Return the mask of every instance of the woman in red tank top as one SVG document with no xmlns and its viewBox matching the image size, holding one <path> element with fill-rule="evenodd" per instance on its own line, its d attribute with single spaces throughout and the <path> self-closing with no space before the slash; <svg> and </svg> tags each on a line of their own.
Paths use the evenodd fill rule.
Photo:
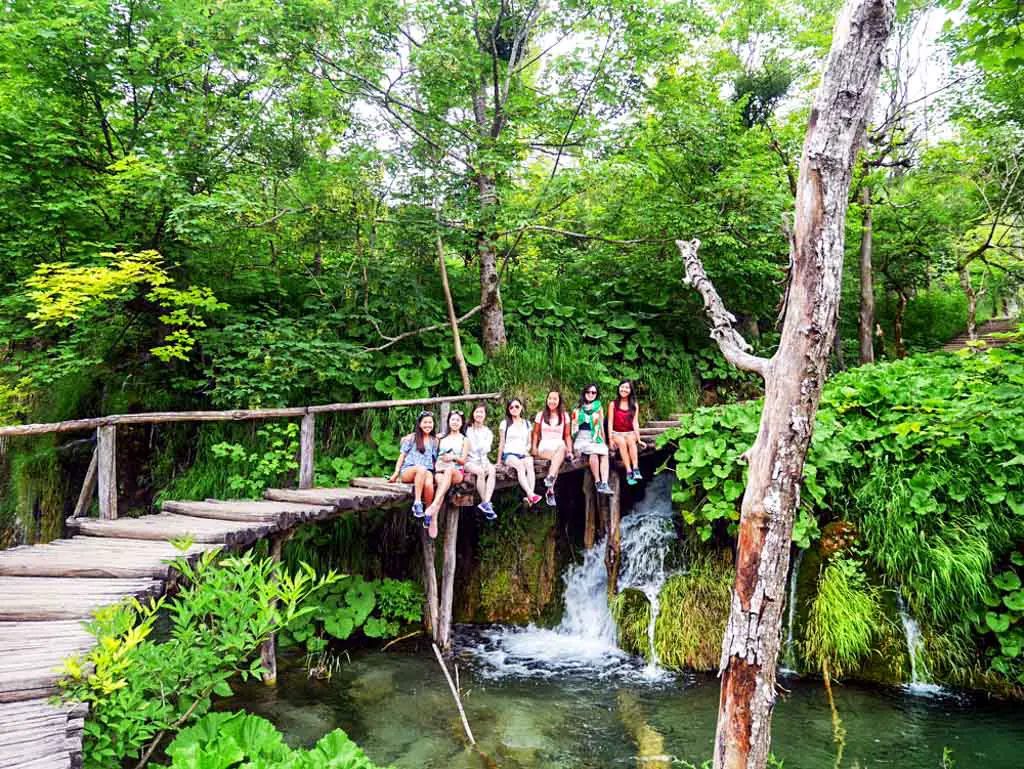
<svg viewBox="0 0 1024 769">
<path fill-rule="evenodd" d="M 642 443 L 639 432 L 638 409 L 633 383 L 629 380 L 623 380 L 618 386 L 618 396 L 610 405 L 608 412 L 608 430 L 611 446 L 617 450 L 626 468 L 626 480 L 629 485 L 634 485 L 642 479 L 638 464 L 638 451 Z"/>
</svg>

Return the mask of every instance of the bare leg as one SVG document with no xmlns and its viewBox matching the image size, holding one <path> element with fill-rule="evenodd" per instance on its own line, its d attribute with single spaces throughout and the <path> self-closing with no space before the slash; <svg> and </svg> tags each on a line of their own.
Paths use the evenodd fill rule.
<svg viewBox="0 0 1024 769">
<path fill-rule="evenodd" d="M 600 464 L 600 458 L 595 454 L 590 454 L 588 457 L 589 464 L 593 479 L 595 484 L 600 483 L 601 479 L 599 470 Z"/>
<path fill-rule="evenodd" d="M 532 484 L 528 483 L 528 478 L 526 466 L 526 461 L 515 457 L 509 457 L 505 462 L 516 471 L 518 483 L 525 492 L 528 497 L 533 495 L 533 491 Z M 529 463 L 532 465 L 532 458 Z"/>
<path fill-rule="evenodd" d="M 536 485 L 535 472 L 535 466 L 533 456 L 525 457 L 523 461 L 529 487 L 528 497 L 534 494 Z"/>
<path fill-rule="evenodd" d="M 423 492 L 423 501 L 430 505 L 435 497 L 434 476 L 428 471 L 424 471 Z"/>
<path fill-rule="evenodd" d="M 624 464 L 627 474 L 632 472 L 633 465 L 631 453 L 628 448 L 626 438 L 619 435 L 612 437 L 613 446 L 617 449 Z"/>
<path fill-rule="evenodd" d="M 486 468 L 487 481 L 486 484 L 486 501 L 490 501 L 492 499 L 496 483 L 496 468 L 494 465 L 488 464 Z"/>
<path fill-rule="evenodd" d="M 601 479 L 603 483 L 608 483 L 609 475 L 609 458 L 607 454 L 600 457 L 600 467 Z"/>
<path fill-rule="evenodd" d="M 565 458 L 565 446 L 560 444 L 557 448 L 550 452 L 545 452 L 549 455 L 543 458 L 550 459 L 550 466 L 547 475 L 549 477 L 556 478 L 563 463 Z"/>
<path fill-rule="evenodd" d="M 452 476 L 452 469 L 446 469 L 435 475 L 437 487 L 434 495 L 434 499 L 426 511 L 426 515 L 436 516 L 439 510 L 441 502 L 444 498 L 451 484 Z"/>
<path fill-rule="evenodd" d="M 638 469 L 639 464 L 638 459 L 638 443 L 634 437 L 628 437 L 627 440 L 628 451 L 630 455 L 633 467 Z"/>
<path fill-rule="evenodd" d="M 421 502 L 423 498 L 423 492 L 426 478 L 430 477 L 429 472 L 423 466 L 407 467 L 401 474 L 400 481 L 407 483 L 412 482 L 414 485 L 414 502 Z"/>
</svg>

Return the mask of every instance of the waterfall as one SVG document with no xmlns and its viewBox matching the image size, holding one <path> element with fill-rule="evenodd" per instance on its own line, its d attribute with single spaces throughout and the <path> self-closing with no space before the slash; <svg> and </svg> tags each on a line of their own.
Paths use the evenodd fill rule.
<svg viewBox="0 0 1024 769">
<path fill-rule="evenodd" d="M 498 627 L 482 631 L 476 640 L 464 641 L 461 646 L 483 665 L 482 675 L 495 678 L 510 676 L 550 678 L 575 673 L 602 678 L 610 676 L 654 679 L 666 673 L 658 667 L 654 643 L 654 631 L 659 609 L 658 595 L 666 579 L 666 558 L 675 535 L 672 519 L 671 499 L 672 475 L 665 472 L 648 482 L 645 495 L 620 522 L 621 564 L 619 574 L 619 590 L 629 587 L 642 591 L 652 603 L 648 631 L 649 664 L 645 667 L 616 646 L 616 629 L 608 605 L 608 576 L 604 561 L 607 539 L 603 540 L 584 552 L 582 562 L 569 567 L 563 576 L 565 610 L 560 623 L 553 630 L 535 627 Z"/>
<path fill-rule="evenodd" d="M 648 662 L 652 669 L 657 669 L 658 661 L 654 640 L 657 617 L 660 610 L 659 595 L 667 577 L 665 562 L 670 547 L 676 536 L 672 520 L 671 494 L 672 486 L 672 474 L 664 473 L 651 481 L 644 497 L 621 522 L 621 565 L 618 589 L 635 588 L 644 593 L 650 604 L 650 617 L 648 627 Z"/>
<path fill-rule="evenodd" d="M 796 557 L 792 563 L 788 593 L 787 622 L 787 631 L 784 656 L 784 669 L 788 672 L 797 672 L 797 665 L 794 642 L 794 633 L 796 614 L 797 593 L 799 572 L 806 550 L 799 547 Z"/>
<path fill-rule="evenodd" d="M 924 643 L 918 623 L 909 613 L 901 592 L 897 591 L 897 608 L 904 631 L 908 656 L 911 669 L 911 680 L 906 687 L 908 691 L 921 694 L 934 694 L 942 691 L 943 687 L 930 683 L 930 674 L 927 667 L 924 655 Z"/>
</svg>

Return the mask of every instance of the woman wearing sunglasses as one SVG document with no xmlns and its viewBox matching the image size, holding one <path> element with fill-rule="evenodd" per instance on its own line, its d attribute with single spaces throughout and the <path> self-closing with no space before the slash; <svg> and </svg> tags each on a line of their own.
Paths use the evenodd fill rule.
<svg viewBox="0 0 1024 769">
<path fill-rule="evenodd" d="M 572 412 L 572 433 L 574 437 L 573 447 L 575 451 L 588 458 L 591 471 L 594 478 L 597 492 L 601 494 L 610 495 L 614 493 L 608 484 L 609 472 L 609 451 L 604 432 L 604 416 L 597 385 L 589 384 L 583 388 L 578 405 Z"/>
<path fill-rule="evenodd" d="M 437 538 L 437 514 L 449 488 L 462 482 L 464 475 L 463 467 L 466 463 L 469 446 L 463 431 L 463 412 L 453 409 L 449 414 L 445 432 L 439 440 L 438 456 L 435 468 L 435 489 L 434 500 L 426 509 L 424 523 L 428 528 L 430 537 Z"/>
<path fill-rule="evenodd" d="M 418 417 L 414 433 L 403 437 L 400 444 L 400 454 L 396 463 L 395 470 L 388 480 L 393 483 L 400 481 L 414 484 L 414 502 L 412 506 L 412 514 L 418 518 L 423 518 L 425 514 L 423 502 L 431 504 L 434 498 L 434 479 L 433 472 L 438 449 L 437 441 L 434 432 L 434 417 L 431 411 L 421 411 Z M 429 528 L 433 521 L 424 521 L 424 526 Z M 436 537 L 436 522 L 433 529 Z"/>
<path fill-rule="evenodd" d="M 523 414 L 523 402 L 517 398 L 513 398 L 507 403 L 505 419 L 501 422 L 498 452 L 500 463 L 515 468 L 519 484 L 526 494 L 524 501 L 533 506 L 542 498 L 534 492 L 535 482 L 534 465 L 530 450 L 531 429 Z"/>
</svg>

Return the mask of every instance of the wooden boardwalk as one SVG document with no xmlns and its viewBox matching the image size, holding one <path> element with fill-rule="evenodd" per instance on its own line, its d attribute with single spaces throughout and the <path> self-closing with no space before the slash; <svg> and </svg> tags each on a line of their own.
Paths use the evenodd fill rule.
<svg viewBox="0 0 1024 769">
<path fill-rule="evenodd" d="M 64 658 L 87 651 L 94 640 L 81 626 L 97 608 L 131 597 L 158 596 L 164 592 L 174 557 L 194 557 L 213 547 L 242 548 L 268 537 L 275 537 L 306 523 L 331 519 L 352 512 L 409 504 L 412 497 L 411 485 L 391 484 L 380 478 L 357 478 L 346 488 L 269 489 L 262 501 L 234 500 L 164 501 L 160 513 L 136 518 L 68 518 L 69 537 L 41 545 L 16 547 L 0 552 L 0 769 L 69 769 L 80 766 L 85 706 L 53 706 L 47 700 L 58 692 L 57 680 Z M 648 439 L 678 423 L 669 421 L 648 424 L 641 433 Z M 465 504 L 472 492 L 471 477 L 451 493 Z M 505 468 L 499 473 L 498 488 L 516 485 L 512 470 Z M 584 466 L 580 461 L 563 465 L 562 472 L 572 472 Z M 543 476 L 548 462 L 537 460 L 537 479 Z M 191 540 L 187 549 L 179 550 L 170 540 Z M 433 554 L 433 543 L 424 536 L 424 552 Z"/>
</svg>

